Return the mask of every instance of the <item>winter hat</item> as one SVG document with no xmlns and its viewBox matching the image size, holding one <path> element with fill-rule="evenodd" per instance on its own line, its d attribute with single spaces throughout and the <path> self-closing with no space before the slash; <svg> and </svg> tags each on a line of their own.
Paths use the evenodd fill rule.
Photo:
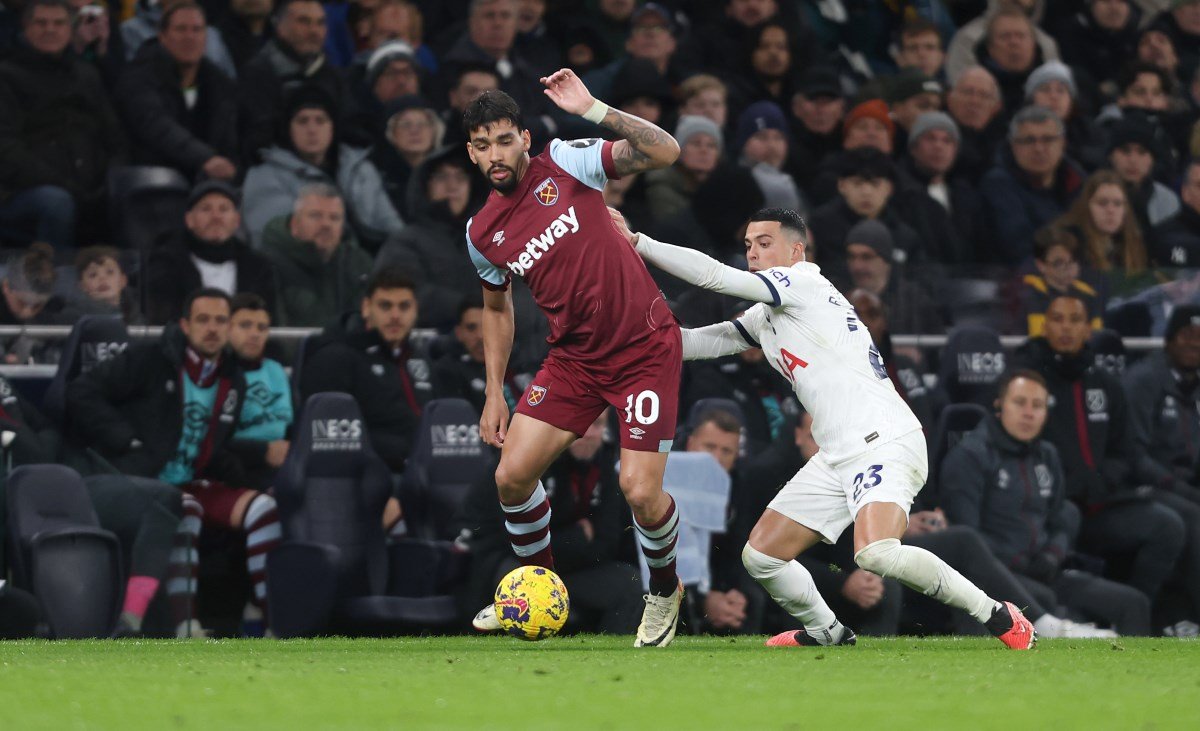
<svg viewBox="0 0 1200 731">
<path fill-rule="evenodd" d="M 845 245 L 860 244 L 870 248 L 885 261 L 892 263 L 894 256 L 894 241 L 892 235 L 886 226 L 877 220 L 865 219 L 853 226 L 846 235 Z"/>
<path fill-rule="evenodd" d="M 186 204 L 186 210 L 190 210 L 209 194 L 216 193 L 227 197 L 233 204 L 235 208 L 240 206 L 240 195 L 237 189 L 228 182 L 217 179 L 207 179 L 195 185 L 190 192 Z"/>
<path fill-rule="evenodd" d="M 737 138 L 735 150 L 740 152 L 748 140 L 757 132 L 768 129 L 776 129 L 788 135 L 789 131 L 785 115 L 779 106 L 773 102 L 767 101 L 759 101 L 746 108 L 739 117 L 737 128 Z"/>
<path fill-rule="evenodd" d="M 1060 81 L 1066 85 L 1072 98 L 1077 98 L 1077 89 L 1071 69 L 1059 60 L 1051 60 L 1037 67 L 1029 76 L 1024 87 L 1025 97 L 1028 101 L 1040 86 L 1051 81 Z"/>
<path fill-rule="evenodd" d="M 1127 144 L 1139 144 L 1152 155 L 1156 155 L 1155 134 L 1149 123 L 1133 116 L 1130 116 L 1121 120 L 1114 128 L 1109 141 L 1108 149 L 1109 153 Z"/>
<path fill-rule="evenodd" d="M 325 111 L 330 118 L 334 125 L 334 135 L 335 147 L 338 136 L 338 113 L 337 104 L 334 98 L 322 88 L 311 84 L 306 84 L 297 88 L 285 97 L 284 104 L 284 112 L 279 118 L 279 141 L 285 149 L 293 149 L 291 137 L 291 121 L 301 111 L 309 109 L 319 109 Z"/>
<path fill-rule="evenodd" d="M 1200 305 L 1180 305 L 1173 310 L 1168 321 L 1164 338 L 1164 343 L 1170 343 L 1184 328 L 1192 326 L 1200 326 Z"/>
<path fill-rule="evenodd" d="M 365 80 L 368 88 L 372 88 L 387 67 L 390 62 L 396 60 L 405 60 L 417 67 L 413 48 L 408 43 L 398 40 L 393 40 L 384 43 L 377 48 L 369 57 L 366 68 Z"/>
<path fill-rule="evenodd" d="M 723 147 L 724 143 L 722 131 L 716 123 L 706 117 L 695 115 L 685 115 L 680 117 L 674 136 L 681 147 L 685 145 L 690 138 L 698 134 L 707 134 L 715 139 L 718 147 Z"/>
<path fill-rule="evenodd" d="M 843 124 L 843 134 L 847 133 L 855 123 L 864 119 L 874 119 L 882 123 L 887 128 L 889 135 L 894 138 L 895 132 L 895 125 L 890 117 L 888 105 L 880 99 L 872 99 L 857 105 L 847 114 Z"/>
<path fill-rule="evenodd" d="M 891 82 L 888 100 L 893 104 L 904 101 L 924 93 L 932 93 L 940 96 L 944 91 L 942 85 L 935 79 L 915 68 L 907 68 L 898 73 Z"/>
<path fill-rule="evenodd" d="M 960 144 L 961 136 L 957 125 L 949 115 L 938 111 L 924 112 L 916 118 L 910 133 L 908 144 L 910 148 L 914 145 L 920 136 L 932 130 L 942 130 L 949 134 L 956 144 Z"/>
</svg>

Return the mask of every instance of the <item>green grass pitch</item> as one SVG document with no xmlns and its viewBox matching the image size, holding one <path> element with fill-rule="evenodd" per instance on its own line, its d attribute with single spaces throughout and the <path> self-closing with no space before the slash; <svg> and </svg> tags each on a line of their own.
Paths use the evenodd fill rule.
<svg viewBox="0 0 1200 731">
<path fill-rule="evenodd" d="M 857 648 L 767 649 L 760 638 L 678 638 L 670 648 L 634 650 L 629 638 L 578 636 L 528 643 L 502 637 L 308 640 L 0 642 L 0 729 L 305 729 L 309 728 L 482 729 L 947 729 L 1200 729 L 1200 641 L 1138 639 L 1043 641 L 1034 652 L 1012 652 L 990 639 L 861 639 Z"/>
</svg>

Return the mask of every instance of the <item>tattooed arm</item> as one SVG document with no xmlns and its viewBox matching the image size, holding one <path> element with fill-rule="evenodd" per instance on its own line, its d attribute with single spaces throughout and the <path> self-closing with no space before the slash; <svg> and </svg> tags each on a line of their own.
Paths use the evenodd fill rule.
<svg viewBox="0 0 1200 731">
<path fill-rule="evenodd" d="M 613 161 L 617 174 L 621 176 L 669 166 L 678 158 L 680 151 L 678 143 L 671 135 L 652 123 L 609 107 L 600 119 L 590 119 L 622 137 L 612 146 Z M 562 69 L 547 77 L 542 77 L 541 82 L 547 87 L 544 93 L 558 106 L 566 112 L 586 116 L 598 104 L 581 80 L 570 69 Z"/>
</svg>

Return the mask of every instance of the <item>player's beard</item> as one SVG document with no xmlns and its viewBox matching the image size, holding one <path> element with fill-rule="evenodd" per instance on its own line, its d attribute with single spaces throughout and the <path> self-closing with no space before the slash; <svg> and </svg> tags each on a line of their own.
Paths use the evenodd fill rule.
<svg viewBox="0 0 1200 731">
<path fill-rule="evenodd" d="M 511 193 L 515 188 L 518 182 L 518 176 L 514 169 L 507 166 L 493 166 L 487 173 L 487 179 L 490 185 L 498 192 L 503 195 Z M 499 168 L 504 169 L 509 173 L 507 178 L 500 182 L 496 182 L 492 177 L 491 172 Z"/>
</svg>

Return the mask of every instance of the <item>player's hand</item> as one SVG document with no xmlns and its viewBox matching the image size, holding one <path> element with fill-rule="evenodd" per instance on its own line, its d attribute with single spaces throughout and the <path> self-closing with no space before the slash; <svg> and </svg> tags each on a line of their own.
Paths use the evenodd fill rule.
<svg viewBox="0 0 1200 731">
<path fill-rule="evenodd" d="M 946 529 L 947 523 L 943 512 L 939 508 L 932 511 L 922 511 L 911 514 L 908 527 L 905 533 L 905 537 L 914 537 L 937 532 Z"/>
<path fill-rule="evenodd" d="M 608 211 L 613 225 L 619 234 L 623 237 L 636 249 L 636 241 L 637 235 L 630 230 L 623 214 L 613 207 L 608 207 Z"/>
<path fill-rule="evenodd" d="M 865 610 L 871 609 L 880 602 L 884 594 L 884 584 L 881 577 L 861 569 L 857 569 L 850 574 L 843 585 L 841 592 L 846 599 Z"/>
<path fill-rule="evenodd" d="M 502 396 L 492 397 L 488 396 L 485 403 L 480 423 L 480 437 L 486 444 L 496 447 L 502 447 L 506 436 L 509 417 L 509 412 L 507 404 Z"/>
<path fill-rule="evenodd" d="M 577 75 L 569 69 L 561 69 L 547 77 L 543 77 L 539 80 L 546 88 L 544 92 L 559 108 L 571 114 L 582 115 L 590 109 L 595 99 Z"/>
<path fill-rule="evenodd" d="M 265 456 L 265 460 L 268 466 L 277 469 L 282 466 L 285 459 L 288 453 L 290 444 L 288 440 L 275 440 L 268 443 Z"/>
<path fill-rule="evenodd" d="M 710 591 L 705 598 L 705 616 L 714 628 L 739 628 L 745 619 L 744 607 L 740 608 L 728 598 L 730 592 Z"/>
<path fill-rule="evenodd" d="M 206 161 L 202 167 L 203 172 L 210 178 L 228 180 L 237 176 L 237 169 L 235 164 L 227 158 L 220 156 L 214 156 Z"/>
</svg>

